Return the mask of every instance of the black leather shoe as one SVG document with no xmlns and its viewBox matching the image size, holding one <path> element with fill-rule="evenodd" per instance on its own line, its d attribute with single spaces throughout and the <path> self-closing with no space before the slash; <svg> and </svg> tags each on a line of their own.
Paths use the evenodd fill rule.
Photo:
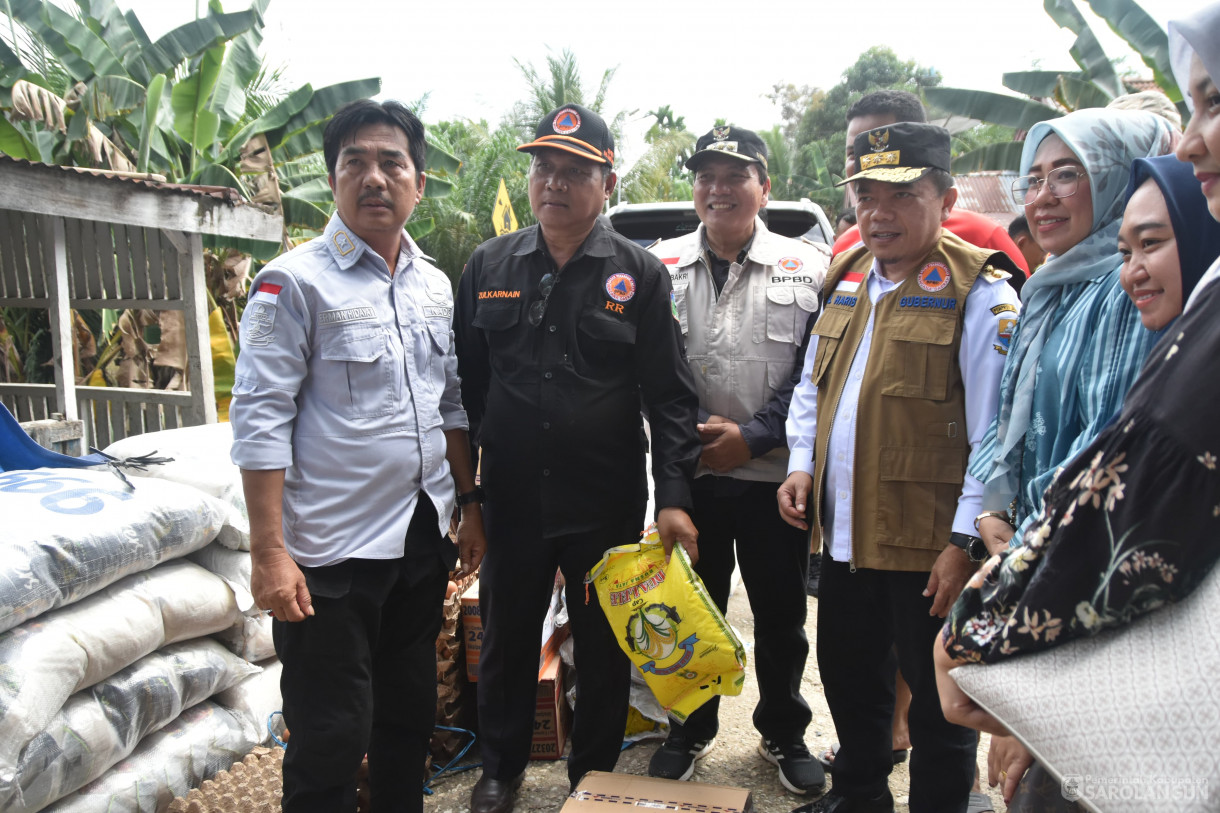
<svg viewBox="0 0 1220 813">
<path fill-rule="evenodd" d="M 832 792 L 815 801 L 796 808 L 790 813 L 894 813 L 894 801 L 891 793 L 887 790 L 877 797 L 871 799 L 859 797 L 848 797 Z"/>
<path fill-rule="evenodd" d="M 513 779 L 504 781 L 494 779 L 484 774 L 477 782 L 472 790 L 470 808 L 471 813 L 510 813 L 513 809 L 516 791 L 522 783 L 524 777 L 523 773 Z"/>
</svg>

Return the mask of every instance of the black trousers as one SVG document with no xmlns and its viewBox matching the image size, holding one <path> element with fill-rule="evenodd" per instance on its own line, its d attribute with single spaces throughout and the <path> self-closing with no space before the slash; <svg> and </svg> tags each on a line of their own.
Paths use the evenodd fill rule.
<svg viewBox="0 0 1220 813">
<path fill-rule="evenodd" d="M 912 746 L 910 769 L 910 810 L 914 813 L 964 813 L 975 774 L 977 735 L 973 730 L 948 723 L 942 713 L 934 675 L 932 647 L 944 620 L 929 613 L 933 598 L 923 596 L 929 573 L 859 569 L 852 574 L 847 563 L 835 562 L 824 551 L 818 609 L 817 658 L 827 700 L 841 746 L 834 763 L 833 789 L 846 796 L 875 795 L 887 787 L 892 765 L 892 726 L 895 666 L 899 666 L 912 692 L 909 723 Z"/>
<path fill-rule="evenodd" d="M 283 810 L 287 813 L 330 813 L 356 810 L 356 774 L 366 753 L 369 759 L 371 803 L 373 813 L 423 811 L 422 778 L 429 740 L 434 726 L 437 700 L 435 642 L 441 625 L 444 596 L 455 554 L 453 543 L 438 533 L 436 510 L 422 494 L 408 531 L 405 556 L 394 560 L 349 560 L 327 567 L 303 568 L 316 614 L 299 623 L 273 622 L 274 647 L 284 667 L 281 682 L 284 720 L 291 733 L 283 764 Z"/>
<path fill-rule="evenodd" d="M 543 539 L 536 529 L 496 520 L 496 506 L 489 501 L 484 511 L 489 547 L 480 569 L 479 594 L 483 631 L 478 687 L 479 732 L 485 775 L 504 782 L 523 772 L 529 759 L 535 709 L 542 626 L 558 567 L 566 580 L 565 596 L 570 620 L 576 671 L 576 701 L 567 774 L 573 787 L 588 770 L 614 771 L 626 727 L 631 666 L 600 607 L 596 592 L 591 585 L 586 599 L 584 577 L 609 548 L 638 540 L 642 509 L 590 532 Z"/>
<path fill-rule="evenodd" d="M 726 495 L 716 488 L 717 478 L 706 476 L 695 480 L 693 520 L 698 530 L 699 560 L 694 567 L 719 610 L 726 612 L 735 560 L 740 569 L 754 618 L 754 662 L 760 697 L 752 722 L 764 737 L 783 741 L 802 740 L 812 717 L 811 710 L 799 691 L 809 649 L 804 629 L 807 611 L 805 584 L 808 567 L 808 533 L 789 526 L 781 519 L 777 509 L 775 483 L 734 481 L 736 494 Z M 718 732 L 719 696 L 715 696 L 679 724 L 671 720 L 671 735 L 706 741 Z"/>
</svg>

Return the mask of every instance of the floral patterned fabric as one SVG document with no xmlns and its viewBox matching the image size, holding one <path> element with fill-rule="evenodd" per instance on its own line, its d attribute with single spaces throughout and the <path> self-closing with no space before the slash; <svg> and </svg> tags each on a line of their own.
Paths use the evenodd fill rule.
<svg viewBox="0 0 1220 813">
<path fill-rule="evenodd" d="M 1017 653 L 1035 651 L 1114 627 L 1192 592 L 1220 555 L 1220 424 L 1214 417 L 1220 394 L 1216 360 L 1220 353 L 1220 284 L 1205 288 L 1196 307 L 1182 317 L 1155 348 L 1125 403 L 1121 415 L 1078 457 L 1061 470 L 1044 495 L 1043 509 L 1018 546 L 1005 552 L 980 587 L 967 586 L 952 610 L 943 631 L 949 654 L 974 662 L 992 662 Z"/>
</svg>

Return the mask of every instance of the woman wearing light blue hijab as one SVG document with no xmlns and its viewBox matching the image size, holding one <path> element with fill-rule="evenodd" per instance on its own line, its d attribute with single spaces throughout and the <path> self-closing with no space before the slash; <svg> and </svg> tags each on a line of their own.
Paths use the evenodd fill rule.
<svg viewBox="0 0 1220 813">
<path fill-rule="evenodd" d="M 1003 373 L 999 413 L 968 472 L 984 484 L 983 514 L 976 525 L 993 553 L 1006 548 L 1018 529 L 1022 530 L 1041 512 L 1043 492 L 1057 469 L 1085 448 L 1117 412 L 1154 342 L 1120 284 L 1121 260 L 1116 244 L 1132 161 L 1163 154 L 1171 150 L 1171 127 L 1164 119 L 1142 111 L 1087 109 L 1034 125 L 1025 141 L 1015 193 L 1023 195 L 1034 237 L 1052 255 L 1022 290 L 1023 308 Z"/>
</svg>

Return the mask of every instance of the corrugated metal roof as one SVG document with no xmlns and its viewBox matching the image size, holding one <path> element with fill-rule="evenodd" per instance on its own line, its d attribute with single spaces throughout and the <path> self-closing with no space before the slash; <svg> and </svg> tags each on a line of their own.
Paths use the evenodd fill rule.
<svg viewBox="0 0 1220 813">
<path fill-rule="evenodd" d="M 1011 186 L 1017 175 L 1014 171 L 980 171 L 962 175 L 953 176 L 958 192 L 956 207 L 985 215 L 1004 227 L 1025 210 L 1012 199 Z"/>
<path fill-rule="evenodd" d="M 242 197 L 238 190 L 228 187 L 211 186 L 205 185 L 168 183 L 164 176 L 150 173 L 141 174 L 103 169 L 47 164 L 0 154 L 0 162 L 29 167 L 55 169 L 87 176 L 103 178 L 114 181 L 134 184 L 157 191 L 212 198 L 228 202 L 235 205 L 246 205 L 262 210 L 262 208 Z"/>
</svg>

